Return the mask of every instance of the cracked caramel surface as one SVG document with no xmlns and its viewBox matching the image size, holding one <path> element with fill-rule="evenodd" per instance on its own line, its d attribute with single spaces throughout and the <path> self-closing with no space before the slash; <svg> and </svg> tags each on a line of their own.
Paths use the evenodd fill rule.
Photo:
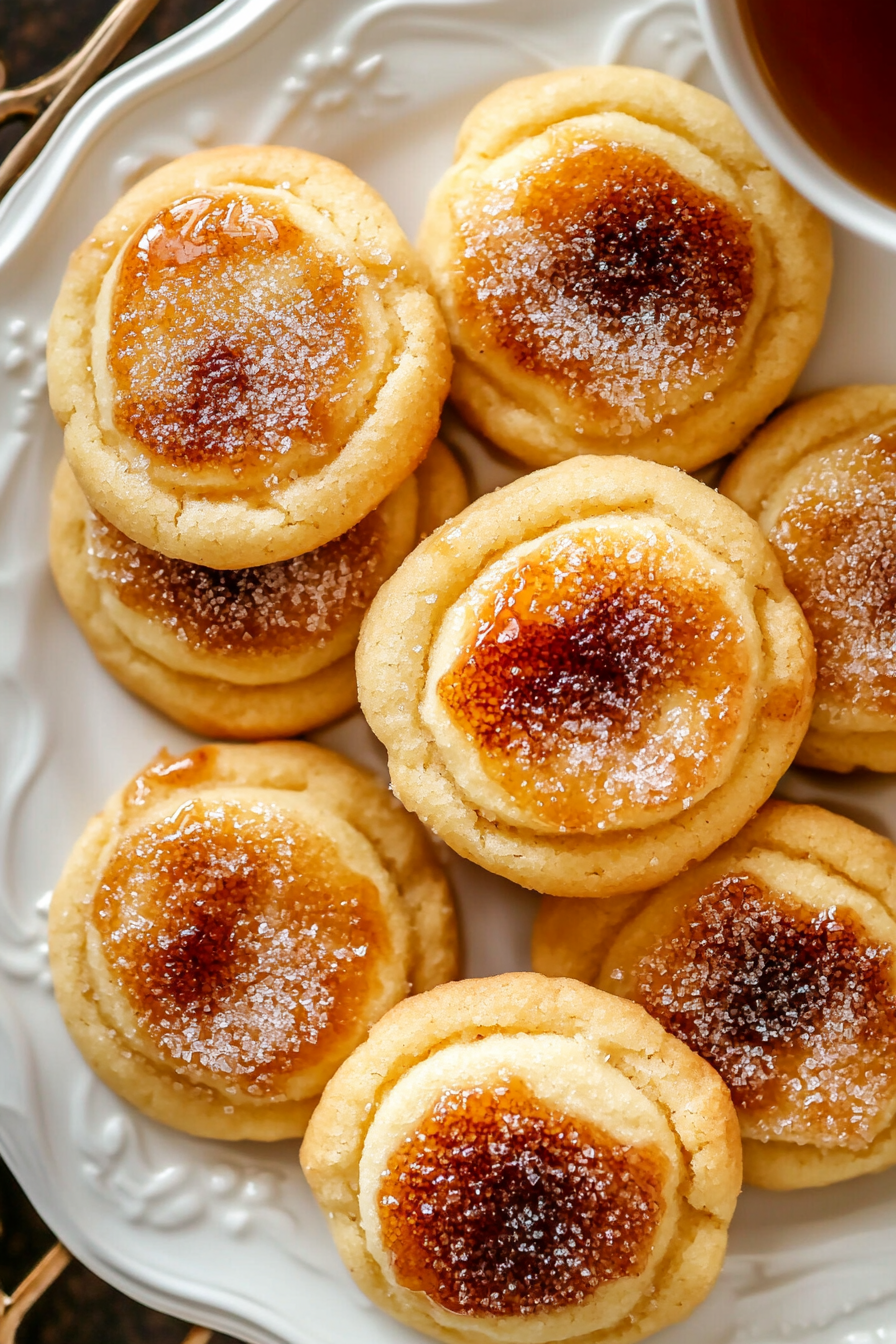
<svg viewBox="0 0 896 1344">
<path fill-rule="evenodd" d="M 531 172 L 479 191 L 471 204 L 458 212 L 463 251 L 453 280 L 460 319 L 483 342 L 506 353 L 520 369 L 546 379 L 569 396 L 594 402 L 634 425 L 644 418 L 642 404 L 720 374 L 733 354 L 753 296 L 753 249 L 750 224 L 726 202 L 683 178 L 654 153 L 633 146 L 610 142 L 581 144 L 550 157 Z"/>
<path fill-rule="evenodd" d="M 92 571 L 123 605 L 166 626 L 191 645 L 219 654 L 269 654 L 293 650 L 304 644 L 321 647 L 343 621 L 366 611 L 381 580 L 383 534 L 376 512 L 330 543 L 290 560 L 242 569 L 218 570 L 170 558 L 130 540 L 99 515 L 92 514 L 88 522 L 87 543 Z"/>
<path fill-rule="evenodd" d="M 280 1077 L 297 1068 L 308 1069 L 354 1035 L 377 975 L 377 964 L 389 951 L 388 931 L 375 885 L 343 866 L 332 844 L 270 805 L 250 807 L 198 798 L 184 803 L 173 816 L 142 826 L 121 841 L 105 867 L 94 898 L 92 915 L 107 965 L 149 1039 L 167 1060 L 229 1078 L 256 1095 L 278 1094 Z"/>
<path fill-rule="evenodd" d="M 660 808 L 684 801 L 709 787 L 718 767 L 717 758 L 737 734 L 750 679 L 750 655 L 739 620 L 707 580 L 692 573 L 692 561 L 666 529 L 638 535 L 618 530 L 589 534 L 559 534 L 529 553 L 477 607 L 475 636 L 437 683 L 440 700 L 477 750 L 489 776 L 559 829 L 590 829 L 632 809 Z"/>
<path fill-rule="evenodd" d="M 860 1149 L 874 1137 L 881 1112 L 896 1092 L 896 996 L 893 984 L 893 948 L 873 943 L 855 914 L 847 909 L 814 910 L 746 876 L 736 874 L 719 879 L 685 906 L 676 927 L 646 953 L 633 969 L 631 997 L 718 1070 L 756 1138 L 780 1138 Z"/>
<path fill-rule="evenodd" d="M 237 475 L 248 466 L 274 464 L 288 457 L 289 468 L 312 471 L 335 455 L 334 432 L 339 426 L 339 406 L 365 351 L 354 281 L 346 266 L 325 255 L 281 207 L 239 193 L 210 191 L 177 201 L 157 214 L 125 249 L 113 297 L 108 355 L 114 388 L 114 425 L 168 465 L 193 470 L 225 462 Z"/>
<path fill-rule="evenodd" d="M 889 431 L 828 451 L 785 501 L 769 534 L 789 587 L 801 605 L 815 638 L 818 663 L 817 700 L 833 716 L 845 708 L 893 716 L 896 712 L 896 663 L 892 654 L 896 643 L 896 431 Z"/>
<path fill-rule="evenodd" d="M 593 1126 L 546 1108 L 519 1079 L 501 1086 L 446 1092 L 391 1160 L 380 1184 L 378 1202 L 383 1238 L 400 1285 L 425 1294 L 448 1311 L 503 1317 L 577 1305 L 602 1285 L 644 1270 L 663 1211 L 664 1160 L 659 1154 L 616 1142 Z"/>
</svg>

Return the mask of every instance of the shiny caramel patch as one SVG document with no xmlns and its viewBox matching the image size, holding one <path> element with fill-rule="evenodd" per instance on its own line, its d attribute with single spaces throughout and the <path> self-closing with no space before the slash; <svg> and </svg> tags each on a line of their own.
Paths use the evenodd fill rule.
<svg viewBox="0 0 896 1344">
<path fill-rule="evenodd" d="M 596 1128 L 545 1107 L 519 1079 L 493 1088 L 447 1091 L 406 1142 L 392 1156 L 377 1193 L 382 1233 L 399 1284 L 423 1293 L 446 1310 L 469 1315 L 508 1316 L 577 1305 L 603 1285 L 644 1271 L 664 1209 L 665 1160 L 656 1152 L 620 1144 Z"/>
<path fill-rule="evenodd" d="M 478 606 L 475 638 L 438 682 L 439 698 L 479 753 L 482 769 L 511 795 L 560 830 L 591 830 L 632 809 L 640 813 L 686 801 L 705 791 L 715 777 L 719 754 L 739 730 L 750 674 L 750 654 L 738 619 L 693 568 L 692 555 L 682 555 L 673 536 L 638 537 L 625 530 L 558 535 L 533 552 Z"/>
<path fill-rule="evenodd" d="M 363 353 L 364 337 L 356 307 L 356 284 L 344 266 L 325 255 L 284 211 L 239 194 L 207 193 L 176 202 L 156 215 L 125 250 L 112 304 L 108 360 L 114 384 L 114 420 L 117 427 L 140 442 L 158 461 L 190 470 L 225 463 L 237 476 L 249 465 L 274 464 L 288 457 L 289 469 L 314 470 L 335 455 L 334 432 L 339 422 L 339 406 Z"/>
<path fill-rule="evenodd" d="M 125 790 L 124 799 L 125 806 L 144 806 L 162 792 L 174 789 L 189 788 L 210 778 L 216 766 L 219 748 L 212 745 L 205 745 L 176 757 L 163 747 L 146 767 L 131 782 Z"/>
<path fill-rule="evenodd" d="M 308 553 L 286 561 L 235 570 L 218 570 L 167 557 L 130 540 L 104 519 L 93 514 L 88 526 L 87 547 L 94 577 L 108 586 L 123 605 L 164 625 L 191 646 L 219 655 L 259 656 L 292 651 L 304 646 L 323 647 L 346 619 L 364 613 L 381 583 L 383 534 L 379 515 L 374 512 L 340 537 Z"/>
<path fill-rule="evenodd" d="M 202 1069 L 258 1095 L 277 1095 L 279 1077 L 317 1064 L 345 1039 L 353 1042 L 388 936 L 376 887 L 343 867 L 333 846 L 274 807 L 192 799 L 172 816 L 141 827 L 120 843 L 105 868 L 94 899 L 92 915 L 109 969 L 155 1047 L 176 1066 Z"/>
<path fill-rule="evenodd" d="M 665 1026 L 714 1066 L 730 1089 L 735 1106 L 749 1118 L 753 1135 L 861 1149 L 875 1136 L 881 1111 L 896 1092 L 896 996 L 893 989 L 893 948 L 872 943 L 857 917 L 846 909 L 811 910 L 790 896 L 784 897 L 745 875 L 722 877 L 683 908 L 677 926 L 641 959 L 633 971 L 633 997 Z"/>
<path fill-rule="evenodd" d="M 527 173 L 483 190 L 457 218 L 464 249 L 454 278 L 458 312 L 472 339 L 507 353 L 517 367 L 547 380 L 569 397 L 593 403 L 625 432 L 652 422 L 644 403 L 662 404 L 677 390 L 720 375 L 735 350 L 754 292 L 751 225 L 726 202 L 693 185 L 654 154 L 627 144 L 583 143 L 557 153 Z"/>
<path fill-rule="evenodd" d="M 805 481 L 789 495 L 769 536 L 782 566 L 785 581 L 804 611 L 815 640 L 818 664 L 817 698 L 836 717 L 837 708 L 896 715 L 896 450 L 896 431 L 840 447 L 826 454 Z"/>
</svg>

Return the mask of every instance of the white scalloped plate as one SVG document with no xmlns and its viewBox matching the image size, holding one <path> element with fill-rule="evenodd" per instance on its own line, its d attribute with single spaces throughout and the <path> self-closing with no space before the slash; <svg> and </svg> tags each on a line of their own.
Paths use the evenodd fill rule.
<svg viewBox="0 0 896 1344">
<path fill-rule="evenodd" d="M 396 1344 L 418 1338 L 366 1303 L 344 1272 L 298 1169 L 296 1144 L 232 1146 L 187 1138 L 142 1118 L 95 1081 L 68 1039 L 49 990 L 45 938 L 46 893 L 89 815 L 163 744 L 180 750 L 193 740 L 131 698 L 100 670 L 54 594 L 45 558 L 46 497 L 62 439 L 46 404 L 42 351 L 45 326 L 68 253 L 128 184 L 157 164 L 201 145 L 268 140 L 300 144 L 342 159 L 381 190 L 413 237 L 427 191 L 448 163 L 460 118 L 486 91 L 513 76 L 553 66 L 610 60 L 653 66 L 718 91 L 689 0 L 377 0 L 229 0 L 209 17 L 104 80 L 84 98 L 0 210 L 0 1148 L 42 1215 L 73 1252 L 100 1275 L 145 1302 L 262 1344 Z M 657 1337 L 667 1344 L 776 1344 L 786 1338 L 818 1344 L 896 1344 L 896 1177 L 896 1171 L 825 1191 L 782 1196 L 747 1190 L 734 1221 L 729 1259 L 714 1294 L 689 1322 Z M 825 331 L 801 386 L 896 379 L 896 257 L 840 233 L 834 290 Z M 451 860 L 465 921 L 468 975 L 526 968 L 533 897 L 457 859 Z M 885 832 L 896 826 L 896 788 L 881 778 L 838 782 L 794 771 L 784 784 L 788 797 L 829 803 Z M 457 424 L 447 432 L 466 456 L 478 489 L 492 488 L 513 476 Z M 381 751 L 358 717 L 317 736 L 381 770 Z"/>
</svg>

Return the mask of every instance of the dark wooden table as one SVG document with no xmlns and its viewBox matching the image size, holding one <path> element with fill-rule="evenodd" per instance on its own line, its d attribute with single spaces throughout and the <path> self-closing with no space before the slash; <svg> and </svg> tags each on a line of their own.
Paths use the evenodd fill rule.
<svg viewBox="0 0 896 1344">
<path fill-rule="evenodd" d="M 206 1331 L 191 1332 L 190 1325 L 141 1306 L 111 1288 L 76 1262 L 72 1262 L 28 1310 L 14 1336 L 16 1344 L 180 1344 L 192 1334 L 191 1344 L 208 1339 Z M 17 86 L 48 71 L 79 47 L 111 6 L 113 0 L 0 0 L 0 55 L 5 66 L 7 86 Z M 0 1296 L 11 1294 L 55 1244 L 55 1237 L 34 1211 L 6 1167 L 0 1161 Z M 163 0 L 127 45 L 116 64 L 135 56 L 213 8 L 216 0 Z M 0 161 L 6 155 L 28 124 L 15 122 L 0 127 Z M 11 1315 L 4 1317 L 0 1306 L 0 1342 L 10 1344 Z M 214 1335 L 214 1344 L 226 1344 L 224 1336 Z"/>
<path fill-rule="evenodd" d="M 81 45 L 111 7 L 115 0 L 0 0 L 0 53 L 6 69 L 6 85 L 15 87 L 38 77 L 56 66 Z M 120 64 L 152 46 L 215 7 L 217 0 L 161 0 L 158 6 L 123 50 L 115 64 Z M 0 128 L 0 159 L 4 158 L 25 128 L 25 123 L 12 123 Z"/>
</svg>

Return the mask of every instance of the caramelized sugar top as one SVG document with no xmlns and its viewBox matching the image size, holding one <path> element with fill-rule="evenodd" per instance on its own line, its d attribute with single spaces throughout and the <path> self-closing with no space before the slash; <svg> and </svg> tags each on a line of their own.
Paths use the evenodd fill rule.
<svg viewBox="0 0 896 1344">
<path fill-rule="evenodd" d="M 185 803 L 170 817 L 141 827 L 120 844 L 105 869 L 94 900 L 93 917 L 110 970 L 152 1042 L 169 1060 L 215 1073 L 259 1096 L 278 1093 L 278 1076 L 315 1065 L 347 1038 L 354 1041 L 378 961 L 388 950 L 388 931 L 374 884 L 343 867 L 333 846 L 274 807 L 198 800 Z"/>
<path fill-rule="evenodd" d="M 191 645 L 218 654 L 262 655 L 293 650 L 304 644 L 323 647 L 343 621 L 366 610 L 380 584 L 383 536 L 379 516 L 374 512 L 342 536 L 306 554 L 287 561 L 234 570 L 218 570 L 166 557 L 132 541 L 102 518 L 93 514 L 88 529 L 88 550 L 96 577 L 111 586 L 116 597 L 127 607 L 162 623 Z"/>
<path fill-rule="evenodd" d="M 124 807 L 143 807 L 162 793 L 175 789 L 190 788 L 212 777 L 218 764 L 219 747 L 211 745 L 194 748 L 191 752 L 173 756 L 164 746 L 143 770 L 128 784 L 124 797 Z"/>
<path fill-rule="evenodd" d="M 356 284 L 344 266 L 324 255 L 298 225 L 272 203 L 261 204 L 240 194 L 206 194 L 182 200 L 161 211 L 126 248 L 113 300 L 108 360 L 115 386 L 114 417 L 116 425 L 169 465 L 191 468 L 225 464 L 237 475 L 249 465 L 272 464 L 292 452 L 295 442 L 305 446 L 305 470 L 315 470 L 337 450 L 332 440 L 338 409 L 363 352 L 364 338 L 356 308 Z M 290 467 L 304 465 L 292 455 Z"/>
<path fill-rule="evenodd" d="M 589 829 L 598 817 L 611 818 L 623 808 L 647 809 L 685 800 L 714 776 L 717 755 L 737 729 L 750 668 L 740 625 L 719 596 L 694 576 L 692 556 L 683 556 L 672 536 L 653 535 L 653 545 L 620 531 L 550 536 L 480 605 L 475 639 L 440 680 L 437 692 L 456 722 L 475 741 L 486 773 L 558 829 Z"/>
<path fill-rule="evenodd" d="M 861 1148 L 874 1136 L 876 1119 L 896 1088 L 896 999 L 892 986 L 893 948 L 872 944 L 858 919 L 848 910 L 833 908 L 819 912 L 770 891 L 752 878 L 734 874 L 716 882 L 687 905 L 676 930 L 656 945 L 634 968 L 635 998 L 664 1026 L 712 1064 L 729 1087 L 736 1107 L 750 1114 L 759 1136 L 790 1138 Z"/>
<path fill-rule="evenodd" d="M 460 224 L 465 249 L 456 287 L 460 316 L 484 340 L 506 352 L 520 368 L 550 380 L 558 389 L 616 411 L 619 424 L 633 427 L 643 421 L 645 401 L 662 405 L 668 392 L 720 374 L 733 352 L 753 295 L 753 252 L 749 223 L 722 200 L 703 192 L 650 152 L 617 143 L 584 143 L 548 159 L 531 172 L 488 189 Z"/>
<path fill-rule="evenodd" d="M 658 1153 L 620 1144 L 594 1127 L 544 1107 L 520 1080 L 487 1090 L 448 1091 L 389 1162 L 378 1195 L 382 1233 L 399 1284 L 424 1293 L 446 1310 L 469 1315 L 527 1315 L 539 1310 L 576 1306 L 603 1284 L 644 1271 L 664 1208 L 665 1163 Z"/>
<path fill-rule="evenodd" d="M 789 497 L 770 534 L 787 584 L 802 607 L 815 638 L 818 663 L 817 697 L 869 712 L 896 715 L 896 431 L 836 449 L 825 456 L 805 483 Z"/>
</svg>

